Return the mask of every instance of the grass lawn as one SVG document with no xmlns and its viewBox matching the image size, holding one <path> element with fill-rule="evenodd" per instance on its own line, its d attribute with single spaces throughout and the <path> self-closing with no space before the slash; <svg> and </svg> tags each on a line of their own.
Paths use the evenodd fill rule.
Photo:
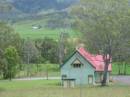
<svg viewBox="0 0 130 97">
<path fill-rule="evenodd" d="M 130 86 L 126 86 L 112 85 L 107 87 L 91 86 L 84 87 L 80 88 L 76 87 L 77 88 L 66 88 L 66 89 L 61 87 L 60 84 L 60 80 L 38 80 L 36 81 L 10 81 L 12 82 L 6 81 L 0 81 L 0 97 L 130 97 Z"/>
</svg>

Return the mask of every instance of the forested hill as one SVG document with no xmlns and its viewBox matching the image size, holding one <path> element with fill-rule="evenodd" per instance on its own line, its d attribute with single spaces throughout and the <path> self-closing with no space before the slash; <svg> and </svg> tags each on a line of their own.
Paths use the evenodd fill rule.
<svg viewBox="0 0 130 97">
<path fill-rule="evenodd" d="M 1 1 L 4 2 L 5 5 L 6 3 L 12 5 L 12 7 L 13 7 L 21 12 L 26 13 L 31 13 L 38 12 L 42 10 L 54 9 L 55 10 L 60 10 L 64 9 L 68 7 L 72 4 L 78 0 L 0 0 L 1 3 Z"/>
<path fill-rule="evenodd" d="M 34 17 L 35 15 L 35 17 L 39 15 L 40 12 L 40 15 L 44 15 L 44 13 L 50 13 L 48 12 L 53 11 L 54 14 L 56 12 L 67 8 L 70 7 L 70 6 L 80 0 L 0 0 L 0 20 L 16 20 L 16 19 L 18 20 L 22 18 L 27 18 L 32 16 L 32 13 Z"/>
<path fill-rule="evenodd" d="M 37 12 L 44 9 L 46 10 L 47 9 L 53 9 L 60 10 L 66 8 L 72 4 L 72 3 L 76 1 L 77 0 L 12 0 L 15 2 L 11 3 L 19 10 L 21 10 L 21 11 L 26 13 L 27 12 Z"/>
</svg>

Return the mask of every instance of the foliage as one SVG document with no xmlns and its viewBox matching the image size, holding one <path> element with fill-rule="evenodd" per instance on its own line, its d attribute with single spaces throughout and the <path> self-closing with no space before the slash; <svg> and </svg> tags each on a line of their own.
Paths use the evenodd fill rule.
<svg viewBox="0 0 130 97">
<path fill-rule="evenodd" d="M 57 42 L 52 39 L 46 38 L 42 41 L 41 46 L 41 55 L 46 61 L 50 61 L 50 63 L 57 63 L 58 61 L 58 46 Z"/>
<path fill-rule="evenodd" d="M 22 49 L 23 55 L 23 62 L 27 64 L 32 63 L 36 63 L 39 58 L 40 58 L 40 54 L 37 48 L 35 47 L 35 43 L 33 41 L 28 38 L 27 40 L 24 40 L 23 47 L 23 51 Z"/>
<path fill-rule="evenodd" d="M 5 23 L 0 22 L 0 74 L 3 75 L 4 69 L 7 62 L 6 61 L 4 52 L 6 48 L 10 47 L 8 46 L 14 46 L 12 47 L 17 48 L 18 53 L 20 53 L 21 40 L 18 34 L 14 32 L 14 30 L 9 26 Z"/>
<path fill-rule="evenodd" d="M 9 26 L 5 23 L 0 22 L 0 41 L 1 47 L 0 45 L 1 50 L 3 50 L 9 46 L 10 45 L 14 46 L 19 49 L 20 43 L 20 37 L 18 33 L 14 33 L 16 32 Z"/>
<path fill-rule="evenodd" d="M 10 46 L 9 47 L 5 49 L 4 56 L 5 56 L 6 64 L 4 66 L 3 75 L 4 79 L 5 79 L 9 78 L 10 80 L 14 77 L 15 77 L 18 67 L 19 59 L 18 53 L 16 49 L 14 48 L 16 47 Z"/>
<path fill-rule="evenodd" d="M 68 42 L 66 42 L 65 45 L 65 55 L 63 61 L 64 62 L 72 55 L 75 50 L 76 45 L 72 43 Z"/>
<path fill-rule="evenodd" d="M 0 0 L 0 13 L 6 13 L 10 12 L 12 8 L 11 4 L 8 3 L 4 0 Z"/>
</svg>

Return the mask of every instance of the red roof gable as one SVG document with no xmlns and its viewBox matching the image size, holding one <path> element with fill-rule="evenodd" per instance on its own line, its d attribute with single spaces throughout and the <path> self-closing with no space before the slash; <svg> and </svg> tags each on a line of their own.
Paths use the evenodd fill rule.
<svg viewBox="0 0 130 97">
<path fill-rule="evenodd" d="M 95 67 L 96 71 L 104 71 L 104 68 L 105 64 L 103 58 L 103 56 L 101 55 L 93 55 L 88 52 L 83 48 L 79 48 L 77 51 L 87 60 Z M 109 63 L 108 71 L 111 71 L 112 69 L 111 63 L 110 65 Z"/>
</svg>

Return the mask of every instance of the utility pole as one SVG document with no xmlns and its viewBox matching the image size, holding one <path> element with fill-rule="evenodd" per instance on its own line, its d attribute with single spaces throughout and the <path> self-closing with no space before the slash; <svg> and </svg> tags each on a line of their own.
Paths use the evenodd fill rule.
<svg viewBox="0 0 130 97">
<path fill-rule="evenodd" d="M 63 64 L 64 52 L 64 47 L 65 49 L 64 43 L 64 39 L 63 35 L 64 37 L 63 32 L 61 32 L 59 36 L 59 63 L 60 65 Z"/>
<path fill-rule="evenodd" d="M 29 76 L 30 72 L 30 65 L 29 67 L 30 63 L 30 58 L 31 54 L 30 47 L 30 41 L 28 37 L 27 40 L 24 41 L 24 45 L 23 50 L 25 60 L 24 58 L 25 62 L 26 60 L 27 67 L 26 65 L 27 72 L 27 76 Z"/>
<path fill-rule="evenodd" d="M 61 32 L 59 36 L 59 63 L 60 65 L 64 63 L 63 62 L 66 51 L 65 52 L 66 48 L 65 45 L 67 41 L 68 36 L 69 37 L 68 33 L 64 32 Z"/>
<path fill-rule="evenodd" d="M 68 25 L 68 21 L 66 22 L 65 23 L 66 19 L 63 23 L 63 31 L 60 32 L 59 37 L 59 63 L 60 65 L 63 64 L 63 60 L 65 55 L 65 41 L 68 37 L 68 33 L 65 32 L 67 31 L 65 31 Z"/>
</svg>

